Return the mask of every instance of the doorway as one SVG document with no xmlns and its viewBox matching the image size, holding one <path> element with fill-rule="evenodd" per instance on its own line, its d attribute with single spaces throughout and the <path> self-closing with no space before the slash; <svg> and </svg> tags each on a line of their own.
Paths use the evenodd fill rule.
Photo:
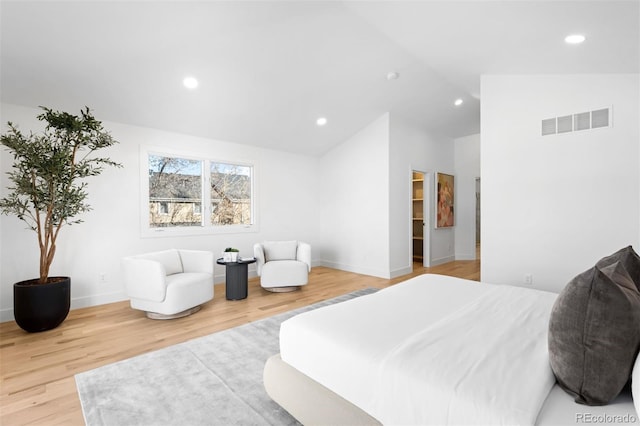
<svg viewBox="0 0 640 426">
<path fill-rule="evenodd" d="M 425 267 L 430 267 L 430 239 L 428 223 L 428 209 L 429 191 L 428 174 L 421 171 L 413 170 L 411 178 L 412 197 L 412 215 L 411 219 L 412 235 L 412 255 L 413 263 L 418 263 Z"/>
</svg>

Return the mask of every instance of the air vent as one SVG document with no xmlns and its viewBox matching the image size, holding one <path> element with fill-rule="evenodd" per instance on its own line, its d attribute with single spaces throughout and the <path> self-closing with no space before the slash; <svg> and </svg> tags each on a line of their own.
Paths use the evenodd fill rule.
<svg viewBox="0 0 640 426">
<path fill-rule="evenodd" d="M 558 117 L 557 120 L 557 132 L 560 133 L 564 133 L 573 131 L 573 117 L 569 115 L 570 116 L 566 116 Z"/>
<path fill-rule="evenodd" d="M 592 111 L 592 128 L 609 127 L 610 119 L 609 120 L 610 112 L 610 108 L 605 108 L 607 109 L 603 109 Z"/>
<path fill-rule="evenodd" d="M 542 119 L 541 132 L 542 136 L 580 131 L 606 127 L 611 127 L 611 107 L 600 109 L 552 118 Z"/>
<path fill-rule="evenodd" d="M 542 135 L 544 136 L 557 133 L 556 132 L 556 118 L 550 118 L 552 119 L 548 119 L 542 120 Z"/>
<path fill-rule="evenodd" d="M 575 126 L 574 126 L 576 131 L 581 130 L 586 130 L 590 128 L 591 128 L 591 115 L 588 111 L 583 113 L 575 114 L 574 117 L 574 122 Z"/>
</svg>

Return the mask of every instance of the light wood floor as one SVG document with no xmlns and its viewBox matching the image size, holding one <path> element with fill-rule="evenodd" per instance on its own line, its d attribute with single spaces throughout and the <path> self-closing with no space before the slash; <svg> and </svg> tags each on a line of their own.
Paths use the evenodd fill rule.
<svg viewBox="0 0 640 426">
<path fill-rule="evenodd" d="M 189 317 L 168 321 L 148 320 L 142 312 L 132 310 L 126 301 L 71 311 L 64 323 L 54 330 L 32 334 L 24 332 L 13 322 L 0 323 L 0 424 L 5 426 L 28 424 L 84 424 L 74 378 L 75 374 L 191 339 L 260 319 L 359 289 L 370 287 L 383 288 L 425 272 L 445 274 L 479 281 L 480 271 L 480 260 L 453 262 L 426 269 L 415 263 L 413 273 L 393 280 L 388 280 L 320 267 L 313 268 L 309 284 L 296 292 L 275 294 L 261 289 L 257 279 L 249 280 L 249 297 L 241 301 L 226 301 L 224 285 L 215 285 L 215 298 L 203 306 L 201 311 Z"/>
</svg>

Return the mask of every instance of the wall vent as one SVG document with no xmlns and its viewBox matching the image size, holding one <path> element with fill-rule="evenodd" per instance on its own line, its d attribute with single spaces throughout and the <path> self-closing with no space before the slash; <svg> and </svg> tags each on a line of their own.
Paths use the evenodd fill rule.
<svg viewBox="0 0 640 426">
<path fill-rule="evenodd" d="M 550 118 L 552 119 L 548 119 L 542 120 L 542 135 L 544 136 L 557 133 L 556 132 L 556 118 Z"/>
<path fill-rule="evenodd" d="M 542 136 L 565 133 L 607 127 L 611 127 L 611 112 L 612 108 L 608 107 L 591 111 L 578 113 L 551 118 L 543 119 L 541 123 L 541 132 Z"/>
<path fill-rule="evenodd" d="M 575 114 L 574 117 L 575 129 L 576 131 L 581 130 L 586 130 L 591 128 L 591 115 L 588 111 L 583 113 Z"/>
<path fill-rule="evenodd" d="M 573 131 L 573 116 L 570 115 L 568 116 L 557 117 L 557 132 L 560 133 L 565 133 Z"/>
<path fill-rule="evenodd" d="M 603 109 L 592 111 L 591 116 L 592 114 L 592 128 L 609 127 L 610 119 L 610 108 L 605 108 L 607 109 Z"/>
</svg>

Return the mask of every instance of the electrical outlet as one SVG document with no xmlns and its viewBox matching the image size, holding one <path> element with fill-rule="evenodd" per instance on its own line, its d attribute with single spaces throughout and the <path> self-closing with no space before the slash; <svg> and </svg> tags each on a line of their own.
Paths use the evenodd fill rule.
<svg viewBox="0 0 640 426">
<path fill-rule="evenodd" d="M 107 274 L 103 272 L 103 273 L 98 274 L 98 282 L 101 283 L 106 283 L 108 281 L 107 278 Z"/>
<path fill-rule="evenodd" d="M 533 283 L 533 274 L 529 273 L 528 273 L 524 275 L 524 284 L 528 285 L 532 285 Z"/>
</svg>

